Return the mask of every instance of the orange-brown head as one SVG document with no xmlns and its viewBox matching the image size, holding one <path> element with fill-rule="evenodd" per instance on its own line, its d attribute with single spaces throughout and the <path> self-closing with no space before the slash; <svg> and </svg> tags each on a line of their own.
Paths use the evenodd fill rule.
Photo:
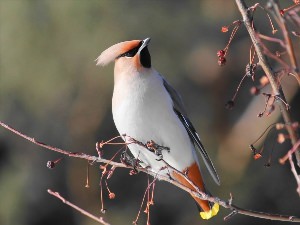
<svg viewBox="0 0 300 225">
<path fill-rule="evenodd" d="M 147 47 L 150 41 L 150 38 L 147 38 L 143 40 L 136 40 L 121 42 L 110 47 L 101 53 L 101 54 L 96 60 L 98 65 L 104 66 L 108 64 L 113 61 L 115 61 L 115 72 L 118 72 L 118 70 L 131 69 L 140 71 L 143 68 L 151 68 L 151 59 L 150 54 Z"/>
</svg>

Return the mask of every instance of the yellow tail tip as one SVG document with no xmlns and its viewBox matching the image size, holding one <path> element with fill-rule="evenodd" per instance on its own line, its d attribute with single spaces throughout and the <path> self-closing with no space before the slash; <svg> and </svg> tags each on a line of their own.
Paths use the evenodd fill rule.
<svg viewBox="0 0 300 225">
<path fill-rule="evenodd" d="M 215 203 L 211 209 L 211 210 L 204 212 L 200 212 L 200 216 L 202 219 L 206 219 L 207 220 L 211 218 L 217 214 L 219 210 L 219 204 Z"/>
</svg>

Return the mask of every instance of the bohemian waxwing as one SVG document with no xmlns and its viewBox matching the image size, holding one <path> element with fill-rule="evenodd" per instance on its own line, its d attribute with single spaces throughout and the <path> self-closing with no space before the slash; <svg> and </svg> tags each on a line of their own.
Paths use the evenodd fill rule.
<svg viewBox="0 0 300 225">
<path fill-rule="evenodd" d="M 182 184 L 190 188 L 195 190 L 191 184 L 182 176 L 177 172 L 180 171 L 194 184 L 202 191 L 208 194 L 200 170 L 199 161 L 197 151 L 201 155 L 205 164 L 216 183 L 220 185 L 220 181 L 215 169 L 207 153 L 204 148 L 196 131 L 186 114 L 181 98 L 175 90 L 151 65 L 151 58 L 147 47 L 150 41 L 150 37 L 143 40 L 136 40 L 121 42 L 110 47 L 102 53 L 96 60 L 98 65 L 104 66 L 115 60 L 114 75 L 114 88 L 112 102 L 112 108 L 113 118 L 117 129 L 120 134 L 125 134 L 124 139 L 131 137 L 143 143 L 153 140 L 157 145 L 161 146 L 168 147 L 169 151 L 163 149 L 160 156 L 140 145 L 136 144 L 131 144 L 128 146 L 134 157 L 140 161 L 140 165 L 162 175 L 169 175 Z M 197 204 L 200 214 L 203 219 L 208 219 L 216 215 L 219 210 L 219 204 L 212 204 L 208 201 L 193 197 Z"/>
</svg>

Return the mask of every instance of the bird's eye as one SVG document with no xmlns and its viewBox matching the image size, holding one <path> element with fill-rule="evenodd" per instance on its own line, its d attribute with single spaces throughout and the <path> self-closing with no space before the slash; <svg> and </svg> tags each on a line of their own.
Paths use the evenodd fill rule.
<svg viewBox="0 0 300 225">
<path fill-rule="evenodd" d="M 143 42 L 141 41 L 138 46 L 118 56 L 117 58 L 123 57 L 127 57 L 130 58 L 135 56 L 141 46 Z"/>
<path fill-rule="evenodd" d="M 138 50 L 137 46 L 136 48 L 133 49 L 123 54 L 123 57 L 134 57 Z"/>
</svg>

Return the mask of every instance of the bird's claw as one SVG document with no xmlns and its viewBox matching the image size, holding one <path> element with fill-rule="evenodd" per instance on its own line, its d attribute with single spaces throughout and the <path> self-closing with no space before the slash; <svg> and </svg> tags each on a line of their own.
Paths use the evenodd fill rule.
<svg viewBox="0 0 300 225">
<path fill-rule="evenodd" d="M 168 147 L 163 146 L 159 145 L 152 140 L 146 143 L 146 147 L 149 151 L 154 152 L 158 157 L 159 155 L 159 159 L 157 159 L 158 161 L 162 160 L 163 156 L 162 151 L 166 150 L 169 154 L 170 150 L 170 148 Z"/>
</svg>

